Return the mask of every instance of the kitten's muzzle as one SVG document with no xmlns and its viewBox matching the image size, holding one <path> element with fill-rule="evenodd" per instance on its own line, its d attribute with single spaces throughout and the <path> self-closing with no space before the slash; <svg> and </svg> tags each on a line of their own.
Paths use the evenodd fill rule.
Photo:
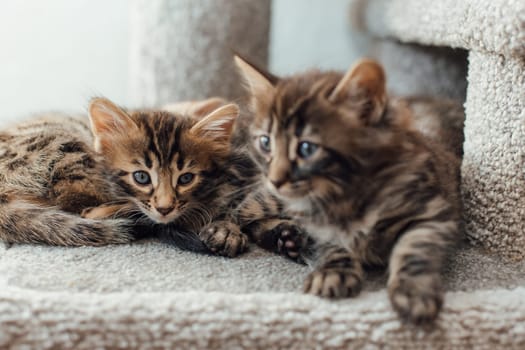
<svg viewBox="0 0 525 350">
<path fill-rule="evenodd" d="M 174 207 L 172 206 L 170 207 L 157 207 L 155 208 L 157 212 L 158 212 L 162 215 L 165 216 L 172 212 L 174 209 Z"/>
</svg>

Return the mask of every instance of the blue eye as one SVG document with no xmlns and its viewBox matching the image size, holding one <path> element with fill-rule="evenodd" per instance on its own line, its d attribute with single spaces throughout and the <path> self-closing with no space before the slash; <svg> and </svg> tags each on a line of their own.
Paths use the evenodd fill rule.
<svg viewBox="0 0 525 350">
<path fill-rule="evenodd" d="M 179 177 L 178 182 L 179 184 L 184 185 L 188 184 L 192 182 L 194 178 L 194 174 L 190 173 L 184 173 Z"/>
<path fill-rule="evenodd" d="M 150 177 L 148 173 L 144 171 L 136 171 L 133 173 L 133 177 L 135 181 L 135 182 L 141 185 L 146 185 L 150 183 L 151 182 Z"/>
<path fill-rule="evenodd" d="M 263 151 L 267 153 L 271 151 L 271 144 L 270 139 L 267 135 L 263 135 L 259 137 L 259 141 L 260 147 Z"/>
<path fill-rule="evenodd" d="M 310 142 L 304 141 L 300 143 L 299 142 L 297 153 L 300 157 L 305 159 L 310 157 L 311 156 L 317 151 L 318 147 L 319 146 L 315 144 Z"/>
</svg>

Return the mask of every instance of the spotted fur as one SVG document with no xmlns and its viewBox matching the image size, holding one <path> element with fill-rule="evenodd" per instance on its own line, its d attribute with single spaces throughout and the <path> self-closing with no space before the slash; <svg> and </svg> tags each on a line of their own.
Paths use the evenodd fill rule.
<svg viewBox="0 0 525 350">
<path fill-rule="evenodd" d="M 92 137 L 88 124 L 83 120 L 64 115 L 51 114 L 15 126 L 0 133 L 0 240 L 11 243 L 41 243 L 70 246 L 85 245 L 101 245 L 115 243 L 126 243 L 133 239 L 130 222 L 124 219 L 101 221 L 80 218 L 79 215 L 84 208 L 112 201 L 124 195 L 122 191 L 117 185 L 117 178 L 104 166 L 102 157 L 92 149 Z"/>
<path fill-rule="evenodd" d="M 389 266 L 388 292 L 393 306 L 403 320 L 415 323 L 425 323 L 434 320 L 441 308 L 443 297 L 441 271 L 448 253 L 458 240 L 460 204 L 458 192 L 459 174 L 459 159 L 440 144 L 427 139 L 415 129 L 409 108 L 388 97 L 385 90 L 385 76 L 381 66 L 365 59 L 344 75 L 334 72 L 313 71 L 282 79 L 265 72 L 237 56 L 236 62 L 251 91 L 250 150 L 264 174 L 264 188 L 249 197 L 239 208 L 240 222 L 256 225 L 260 218 L 275 216 L 288 217 L 297 225 L 304 228 L 303 234 L 315 241 L 315 249 L 303 254 L 313 267 L 313 272 L 305 279 L 304 292 L 330 298 L 352 297 L 358 294 L 363 284 L 365 266 Z M 259 230 L 257 241 L 265 241 L 276 232 Z M 304 237 L 298 244 L 304 244 Z"/>
<path fill-rule="evenodd" d="M 9 242 L 29 242 L 71 246 L 78 245 L 97 245 L 128 242 L 140 235 L 153 235 L 191 250 L 210 252 L 233 257 L 246 249 L 246 238 L 225 214 L 230 205 L 235 205 L 237 193 L 234 188 L 243 185 L 243 160 L 230 150 L 230 140 L 233 124 L 238 114 L 238 106 L 215 100 L 192 103 L 193 109 L 185 108 L 182 115 L 180 107 L 170 111 L 125 111 L 105 98 L 96 98 L 90 103 L 88 120 L 60 115 L 50 115 L 16 126 L 0 135 L 1 167 L 0 189 L 2 196 L 0 207 L 0 239 Z"/>
</svg>

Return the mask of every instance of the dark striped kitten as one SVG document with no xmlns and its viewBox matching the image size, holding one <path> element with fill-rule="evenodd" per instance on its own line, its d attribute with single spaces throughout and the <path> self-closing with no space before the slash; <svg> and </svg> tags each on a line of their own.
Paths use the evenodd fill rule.
<svg viewBox="0 0 525 350">
<path fill-rule="evenodd" d="M 165 111 L 142 111 L 126 112 L 106 99 L 98 98 L 91 101 L 89 108 L 91 130 L 87 120 L 55 115 L 47 116 L 16 126 L 0 135 L 0 149 L 3 153 L 0 160 L 3 175 L 0 179 L 1 202 L 0 207 L 0 239 L 7 242 L 27 242 L 69 246 L 82 245 L 98 245 L 130 242 L 139 233 L 152 234 L 179 244 L 188 249 L 213 252 L 221 255 L 234 256 L 246 249 L 246 238 L 235 224 L 224 215 L 231 201 L 235 180 L 240 181 L 231 167 L 230 138 L 233 124 L 239 112 L 237 106 L 232 104 L 217 107 L 217 101 L 200 104 L 193 118 Z"/>
<path fill-rule="evenodd" d="M 246 224 L 255 223 L 257 217 L 277 215 L 292 217 L 293 221 L 306 229 L 316 246 L 311 256 L 305 255 L 315 270 L 305 279 L 304 292 L 324 297 L 337 298 L 356 296 L 360 291 L 366 266 L 389 266 L 388 292 L 393 306 L 403 320 L 415 323 L 434 321 L 442 305 L 443 295 L 441 271 L 448 252 L 459 239 L 460 202 L 458 192 L 459 160 L 439 144 L 429 141 L 412 128 L 410 114 L 386 96 L 384 71 L 377 63 L 367 60 L 361 61 L 344 76 L 338 73 L 313 71 L 282 79 L 264 72 L 237 56 L 236 62 L 250 89 L 253 114 L 250 129 L 252 153 L 263 171 L 265 189 L 247 199 L 240 208 L 240 220 Z M 295 229 L 286 228 L 286 244 L 305 244 L 297 225 Z M 269 231 L 270 237 L 277 232 Z"/>
</svg>

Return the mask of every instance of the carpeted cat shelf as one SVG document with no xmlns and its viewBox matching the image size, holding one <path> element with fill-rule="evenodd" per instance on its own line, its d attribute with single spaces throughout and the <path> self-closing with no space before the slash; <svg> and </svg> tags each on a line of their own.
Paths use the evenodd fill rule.
<svg viewBox="0 0 525 350">
<path fill-rule="evenodd" d="M 465 349 L 525 349 L 525 179 L 524 175 L 525 125 L 525 3 L 521 0 L 367 0 L 354 3 L 354 23 L 371 37 L 369 54 L 374 54 L 386 65 L 391 89 L 399 94 L 425 93 L 463 100 L 466 94 L 465 158 L 462 171 L 468 237 L 475 243 L 457 251 L 446 271 L 447 291 L 443 312 L 432 329 L 419 329 L 401 324 L 388 301 L 383 274 L 369 276 L 363 292 L 355 299 L 328 301 L 300 293 L 308 268 L 255 248 L 235 260 L 194 254 L 151 240 L 99 248 L 66 248 L 26 245 L 0 246 L 0 348 L 27 349 L 275 349 L 279 348 L 302 349 L 416 348 Z M 228 46 L 235 41 L 236 48 L 262 62 L 266 62 L 270 0 L 133 0 L 132 67 L 130 82 L 138 104 L 157 105 L 181 99 L 220 94 L 234 99 L 240 96 Z"/>
<path fill-rule="evenodd" d="M 480 1 L 474 0 L 457 1 L 449 0 L 395 0 L 389 1 L 375 0 L 355 2 L 354 13 L 359 26 L 378 40 L 380 59 L 387 63 L 387 67 L 408 77 L 414 76 L 418 82 L 411 84 L 414 92 L 432 93 L 442 87 L 452 95 L 461 96 L 456 92 L 466 86 L 466 112 L 464 154 L 462 169 L 462 187 L 468 235 L 472 241 L 501 256 L 522 261 L 525 257 L 525 17 L 525 2 L 517 0 Z M 463 75 L 462 50 L 468 57 L 468 74 Z M 417 51 L 416 55 L 409 54 L 402 57 L 398 52 Z M 440 46 L 421 48 L 411 44 Z M 397 81 L 407 80 L 395 75 Z M 467 60 L 463 62 L 466 69 Z"/>
</svg>

